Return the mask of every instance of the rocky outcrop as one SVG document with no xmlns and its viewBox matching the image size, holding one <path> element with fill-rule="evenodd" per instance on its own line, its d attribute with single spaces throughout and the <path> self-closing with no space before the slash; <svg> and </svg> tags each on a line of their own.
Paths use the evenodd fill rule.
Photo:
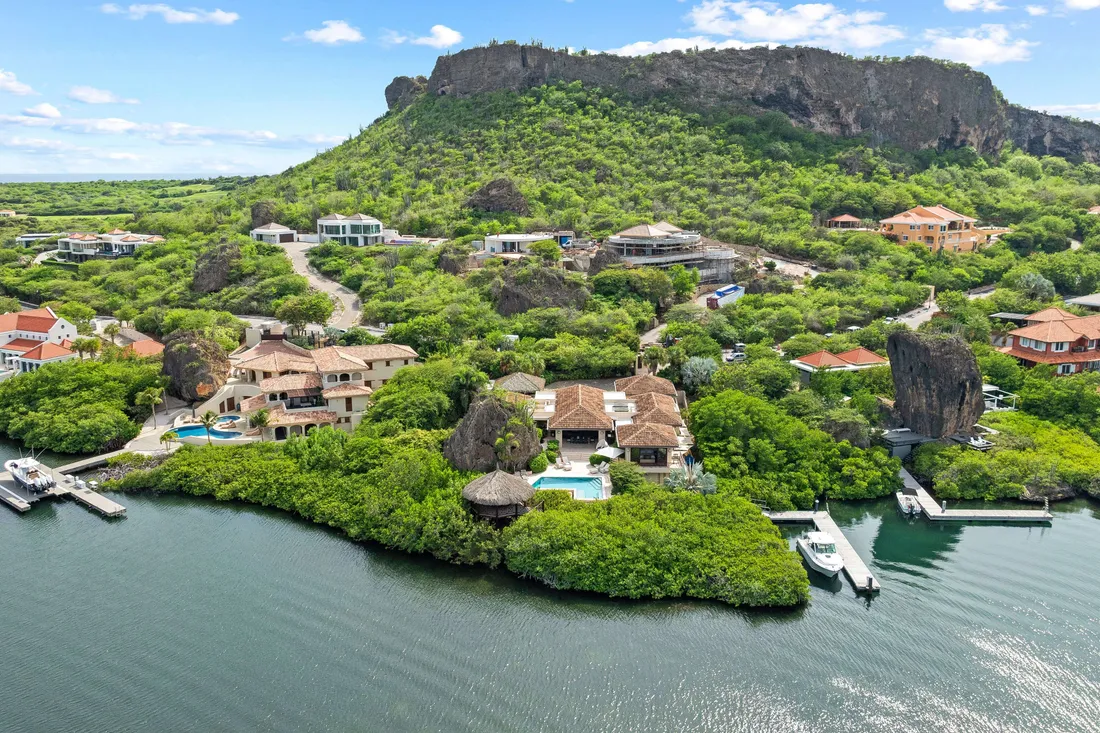
<svg viewBox="0 0 1100 733">
<path fill-rule="evenodd" d="M 254 229 L 275 222 L 277 217 L 277 206 L 275 202 L 268 200 L 261 200 L 252 204 L 250 209 L 251 219 L 251 227 Z"/>
<path fill-rule="evenodd" d="M 229 284 L 232 272 L 239 263 L 242 256 L 240 247 L 236 242 L 223 241 L 201 252 L 197 257 L 193 277 L 192 289 L 198 293 L 212 293 L 220 290 Z"/>
<path fill-rule="evenodd" d="M 177 332 L 165 342 L 162 371 L 170 380 L 168 389 L 171 394 L 189 402 L 200 402 L 210 398 L 225 385 L 230 373 L 230 363 L 221 346 L 215 341 L 193 332 Z"/>
<path fill-rule="evenodd" d="M 862 60 L 820 49 L 795 47 L 711 50 L 692 53 L 674 52 L 642 57 L 626 57 L 604 54 L 583 56 L 531 46 L 500 44 L 488 47 L 470 49 L 440 57 L 427 84 L 427 94 L 465 97 L 480 93 L 507 90 L 518 92 L 548 83 L 576 81 L 643 100 L 660 99 L 692 110 L 721 107 L 748 112 L 780 111 L 796 124 L 823 133 L 841 136 L 867 135 L 873 145 L 891 143 L 909 150 L 971 146 L 984 155 L 998 152 L 1007 141 L 1038 155 L 1046 154 L 1100 161 L 1100 125 L 1048 115 L 1007 104 L 987 75 L 958 64 L 947 64 L 920 57 L 892 61 Z M 392 108 L 408 98 L 406 77 L 399 77 L 386 93 Z"/>
<path fill-rule="evenodd" d="M 886 344 L 895 388 L 895 409 L 906 427 L 917 433 L 938 438 L 962 432 L 970 432 L 983 413 L 982 380 L 975 356 L 968 345 L 958 336 L 942 336 L 905 331 L 891 334 Z"/>
<path fill-rule="evenodd" d="M 528 216 L 530 212 L 528 202 L 524 196 L 509 178 L 502 177 L 493 180 L 483 186 L 466 201 L 465 206 L 476 211 L 491 213 L 511 213 L 521 216 Z"/>
<path fill-rule="evenodd" d="M 427 87 L 427 78 L 421 75 L 416 77 L 402 76 L 397 77 L 385 88 L 385 98 L 389 109 L 403 109 L 412 103 L 419 96 L 424 93 Z"/>
<path fill-rule="evenodd" d="M 471 405 L 467 413 L 443 446 L 443 454 L 458 470 L 488 472 L 497 468 L 498 456 L 495 448 L 497 439 L 510 432 L 514 443 L 508 460 L 515 466 L 526 466 L 531 458 L 542 452 L 535 426 L 528 420 L 524 420 L 517 407 L 488 394 Z"/>
<path fill-rule="evenodd" d="M 583 281 L 576 275 L 569 276 L 563 270 L 528 262 L 511 265 L 505 269 L 497 295 L 497 310 L 501 315 L 508 316 L 525 312 L 533 308 L 546 308 L 555 307 L 582 310 L 589 297 L 589 292 Z"/>
<path fill-rule="evenodd" d="M 620 264 L 622 261 L 621 257 L 617 254 L 601 247 L 590 260 L 588 271 L 589 278 L 594 276 L 611 265 Z"/>
</svg>

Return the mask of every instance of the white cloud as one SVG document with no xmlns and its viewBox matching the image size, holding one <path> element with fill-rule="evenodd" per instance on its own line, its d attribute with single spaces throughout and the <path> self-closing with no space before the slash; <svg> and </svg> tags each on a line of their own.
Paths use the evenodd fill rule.
<svg viewBox="0 0 1100 733">
<path fill-rule="evenodd" d="M 633 43 L 614 49 L 608 49 L 606 53 L 623 56 L 637 56 L 674 51 L 684 51 L 696 48 L 703 49 L 716 49 L 733 48 L 742 49 L 757 46 L 770 46 L 776 44 L 760 43 L 747 43 L 735 40 L 716 41 L 705 36 L 695 36 L 684 38 L 668 38 L 655 41 L 641 41 Z"/>
<path fill-rule="evenodd" d="M 303 35 L 305 39 L 315 43 L 335 46 L 347 43 L 356 43 L 364 41 L 364 36 L 357 27 L 352 27 L 344 20 L 327 20 L 322 23 L 323 28 L 304 31 Z M 294 40 L 297 36 L 289 36 L 283 40 Z"/>
<path fill-rule="evenodd" d="M 1033 5 L 1029 5 L 1025 7 L 1026 12 L 1031 16 L 1041 16 L 1049 14 L 1049 10 L 1046 6 Z"/>
<path fill-rule="evenodd" d="M 1006 10 L 1007 6 L 1003 5 L 995 0 L 944 0 L 944 6 L 949 10 L 953 12 L 967 12 L 979 10 L 983 12 L 994 12 Z"/>
<path fill-rule="evenodd" d="M 218 9 L 210 11 L 197 8 L 190 8 L 186 10 L 180 10 L 163 3 L 151 4 L 132 4 L 125 7 L 112 3 L 100 5 L 101 12 L 109 14 L 124 14 L 133 20 L 140 20 L 150 15 L 160 15 L 165 22 L 172 24 L 199 24 L 230 25 L 240 19 L 239 14 Z"/>
<path fill-rule="evenodd" d="M 1100 0 L 1065 0 L 1066 7 L 1071 10 L 1090 10 L 1100 8 Z"/>
<path fill-rule="evenodd" d="M 85 156 L 101 160 L 124 161 L 133 161 L 140 160 L 140 156 L 134 153 L 122 151 L 113 151 L 81 146 L 55 139 L 14 137 L 6 139 L 0 139 L 0 147 L 10 148 L 21 152 L 54 157 L 60 157 Z"/>
<path fill-rule="evenodd" d="M 1032 108 L 1051 114 L 1073 116 L 1089 119 L 1093 119 L 1100 118 L 1100 103 L 1083 103 L 1079 104 L 1069 104 L 1037 105 Z"/>
<path fill-rule="evenodd" d="M 130 98 L 123 98 L 113 92 L 89 86 L 73 86 L 68 93 L 68 98 L 77 101 L 87 104 L 120 104 L 135 105 L 140 103 L 139 100 Z"/>
<path fill-rule="evenodd" d="M 383 34 L 382 41 L 384 45 L 397 45 L 405 43 L 428 46 L 436 48 L 446 48 L 460 43 L 464 38 L 461 33 L 444 25 L 436 24 L 431 27 L 428 35 L 419 37 L 388 30 Z"/>
<path fill-rule="evenodd" d="M 770 43 L 794 45 L 808 45 L 836 49 L 869 49 L 902 39 L 905 34 L 897 26 L 881 24 L 886 14 L 875 11 L 845 12 L 830 3 L 804 3 L 785 8 L 770 2 L 719 0 L 705 0 L 690 10 L 687 16 L 694 30 L 706 35 L 735 36 L 750 44 Z"/>
<path fill-rule="evenodd" d="M 15 74 L 0 68 L 0 91 L 22 96 L 28 96 L 37 94 L 30 86 L 22 82 L 19 82 Z"/>
<path fill-rule="evenodd" d="M 1031 48 L 1039 44 L 1022 39 L 1013 38 L 1010 30 L 1006 26 L 998 24 L 984 24 L 978 28 L 965 30 L 961 36 L 952 36 L 947 31 L 934 29 L 926 31 L 924 39 L 931 44 L 926 48 L 918 49 L 915 53 L 938 58 L 944 58 L 978 67 L 1016 61 L 1028 61 L 1031 57 Z"/>
<path fill-rule="evenodd" d="M 54 105 L 47 103 L 42 103 L 23 110 L 23 114 L 32 117 L 55 119 L 62 117 L 61 113 Z"/>
</svg>

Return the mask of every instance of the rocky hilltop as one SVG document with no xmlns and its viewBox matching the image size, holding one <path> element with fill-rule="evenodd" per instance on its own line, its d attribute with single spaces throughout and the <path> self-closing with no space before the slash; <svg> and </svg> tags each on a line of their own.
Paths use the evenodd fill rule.
<svg viewBox="0 0 1100 733">
<path fill-rule="evenodd" d="M 407 106 L 422 94 L 464 96 L 503 90 L 520 91 L 548 83 L 577 81 L 644 99 L 664 99 L 688 108 L 731 107 L 748 112 L 774 110 L 787 114 L 795 124 L 836 136 L 868 135 L 874 144 L 891 143 L 910 150 L 971 146 L 983 154 L 998 152 L 1007 141 L 1032 153 L 1100 162 L 1100 125 L 1045 114 L 1006 103 L 987 75 L 960 65 L 950 65 L 919 57 L 895 61 L 860 60 L 821 49 L 797 47 L 713 50 L 694 53 L 674 52 L 634 58 L 603 54 L 580 56 L 533 46 L 502 44 L 440 56 L 430 78 L 397 77 L 385 92 L 390 109 Z"/>
</svg>

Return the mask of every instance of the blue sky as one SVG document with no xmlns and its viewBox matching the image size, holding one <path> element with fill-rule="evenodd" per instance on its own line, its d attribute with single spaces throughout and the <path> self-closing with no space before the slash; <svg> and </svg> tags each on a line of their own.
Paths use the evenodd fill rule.
<svg viewBox="0 0 1100 733">
<path fill-rule="evenodd" d="M 820 46 L 861 56 L 922 54 L 969 63 L 987 73 L 1012 102 L 1100 121 L 1100 0 L 836 0 L 832 3 L 755 2 L 748 0 L 409 0 L 400 3 L 344 0 L 194 0 L 200 3 L 88 3 L 53 0 L 34 3 L 11 0 L 0 8 L 5 33 L 0 49 L 0 173 L 104 173 L 245 174 L 278 172 L 340 141 L 385 112 L 383 89 L 396 74 L 430 74 L 437 55 L 497 39 L 539 40 L 548 45 L 636 54 L 677 48 L 796 44 Z"/>
</svg>

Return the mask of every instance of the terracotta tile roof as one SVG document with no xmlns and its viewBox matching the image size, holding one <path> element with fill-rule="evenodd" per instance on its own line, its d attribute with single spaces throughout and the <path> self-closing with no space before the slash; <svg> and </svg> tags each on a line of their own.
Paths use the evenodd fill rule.
<svg viewBox="0 0 1100 733">
<path fill-rule="evenodd" d="M 312 352 L 315 368 L 323 372 L 364 370 L 366 366 L 366 361 L 355 357 L 339 347 L 326 347 Z"/>
<path fill-rule="evenodd" d="M 834 355 L 839 359 L 853 365 L 884 364 L 889 363 L 887 359 L 863 347 L 854 349 Z"/>
<path fill-rule="evenodd" d="M 858 223 L 862 221 L 859 218 L 849 214 L 842 214 L 829 219 L 828 222 L 853 222 Z"/>
<path fill-rule="evenodd" d="M 261 372 L 282 373 L 293 371 L 301 372 L 306 371 L 311 372 L 316 370 L 316 366 L 312 359 L 302 357 L 279 352 L 275 352 L 238 362 L 237 367 Z"/>
<path fill-rule="evenodd" d="M 13 331 L 27 331 L 46 334 L 56 323 L 58 319 L 49 308 L 45 309 L 37 309 L 13 313 L 0 314 L 0 332 Z"/>
<path fill-rule="evenodd" d="M 555 395 L 555 411 L 548 421 L 548 428 L 553 429 L 608 430 L 614 426 L 613 420 L 604 412 L 603 391 L 586 385 L 575 385 L 556 390 Z"/>
<path fill-rule="evenodd" d="M 343 397 L 368 396 L 374 392 L 371 388 L 364 385 L 355 385 L 348 383 L 344 383 L 337 386 L 325 390 L 321 393 L 326 399 Z"/>
<path fill-rule="evenodd" d="M 44 342 L 38 340 L 18 338 L 10 341 L 0 347 L 0 350 L 10 351 L 19 353 L 23 353 L 39 345 Z"/>
<path fill-rule="evenodd" d="M 662 221 L 652 226 L 653 227 L 669 233 L 682 233 L 684 230 L 666 221 Z"/>
<path fill-rule="evenodd" d="M 638 238 L 666 238 L 671 232 L 665 230 L 653 225 L 645 224 L 640 224 L 617 233 L 615 237 Z"/>
<path fill-rule="evenodd" d="M 1100 316 L 1092 316 L 1083 318 L 1074 318 L 1070 320 L 1038 322 L 1009 332 L 1015 338 L 1028 338 L 1048 343 L 1057 342 L 1073 342 L 1080 338 L 1096 339 L 1100 337 Z"/>
<path fill-rule="evenodd" d="M 245 414 L 254 412 L 269 406 L 266 394 L 259 394 L 240 401 L 239 406 L 240 411 Z"/>
<path fill-rule="evenodd" d="M 327 347 L 310 352 L 318 369 L 323 372 L 342 371 L 364 369 L 368 362 L 384 360 L 397 360 L 414 359 L 418 356 L 416 351 L 407 346 L 396 344 L 377 344 L 377 345 L 342 347 Z"/>
<path fill-rule="evenodd" d="M 1080 352 L 1067 351 L 1063 352 L 1039 352 L 1014 345 L 1010 347 L 1002 347 L 997 350 L 1003 353 L 1019 359 L 1036 363 L 1050 364 L 1079 363 L 1095 361 L 1100 361 L 1100 351 L 1093 349 Z"/>
<path fill-rule="evenodd" d="M 315 424 L 319 425 L 328 424 L 335 424 L 338 418 L 337 413 L 326 410 L 310 410 L 287 412 L 281 403 L 277 403 L 270 409 L 269 426 L 281 426 Z"/>
<path fill-rule="evenodd" d="M 73 355 L 72 351 L 57 344 L 47 342 L 43 342 L 34 348 L 22 354 L 21 358 L 33 361 L 44 361 Z"/>
<path fill-rule="evenodd" d="M 284 392 L 292 390 L 319 390 L 322 385 L 320 375 L 315 372 L 310 373 L 290 374 L 260 380 L 259 387 L 263 392 Z"/>
<path fill-rule="evenodd" d="M 648 423 L 633 423 L 635 424 L 620 425 L 617 429 L 616 434 L 619 447 L 675 447 L 679 445 L 679 441 L 676 430 L 671 426 Z"/>
<path fill-rule="evenodd" d="M 235 358 L 242 361 L 262 355 L 273 353 L 279 353 L 301 355 L 309 357 L 310 351 L 289 341 L 282 339 L 274 339 L 270 340 L 263 340 L 249 349 L 237 355 Z"/>
<path fill-rule="evenodd" d="M 124 350 L 141 357 L 155 356 L 164 352 L 164 345 L 152 339 L 142 339 L 144 340 L 135 341 L 125 347 Z"/>
<path fill-rule="evenodd" d="M 634 423 L 650 423 L 666 425 L 677 427 L 683 425 L 683 419 L 677 408 L 675 399 L 667 395 L 655 393 L 647 393 L 635 397 L 636 413 L 633 419 Z"/>
<path fill-rule="evenodd" d="M 1029 324 L 1053 321 L 1058 321 L 1078 319 L 1079 316 L 1057 307 L 1049 307 L 1028 316 L 1026 319 Z"/>
<path fill-rule="evenodd" d="M 977 220 L 949 209 L 941 205 L 934 206 L 918 206 L 889 218 L 880 221 L 881 224 L 942 224 L 952 222 L 975 222 Z"/>
<path fill-rule="evenodd" d="M 545 388 L 545 379 L 540 377 L 521 372 L 517 372 L 506 375 L 494 381 L 494 386 L 500 389 L 508 391 L 526 394 L 532 394 Z"/>
<path fill-rule="evenodd" d="M 372 361 L 392 359 L 414 359 L 418 357 L 418 353 L 411 347 L 399 344 L 386 343 L 382 344 L 342 347 L 334 347 L 344 353 L 365 361 Z"/>
<path fill-rule="evenodd" d="M 114 236 L 119 235 L 130 234 L 130 232 L 122 230 L 118 228 L 115 228 L 106 234 Z"/>
<path fill-rule="evenodd" d="M 287 227 L 283 225 L 276 223 L 272 222 L 255 228 L 254 231 L 292 231 Z"/>
<path fill-rule="evenodd" d="M 815 368 L 828 367 L 839 367 L 850 366 L 850 364 L 840 359 L 835 355 L 824 350 L 800 357 L 794 360 Z"/>
<path fill-rule="evenodd" d="M 625 393 L 629 396 L 647 393 L 656 393 L 676 396 L 676 389 L 674 384 L 666 379 L 651 375 L 640 375 L 616 380 L 614 389 Z"/>
</svg>

